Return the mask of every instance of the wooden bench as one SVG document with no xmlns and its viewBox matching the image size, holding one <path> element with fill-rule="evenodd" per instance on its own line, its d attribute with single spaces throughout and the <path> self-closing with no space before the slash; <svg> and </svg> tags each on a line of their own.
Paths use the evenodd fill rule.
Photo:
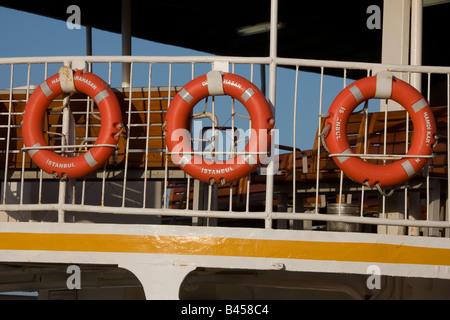
<svg viewBox="0 0 450 320">
<path fill-rule="evenodd" d="M 339 201 L 338 197 L 340 184 L 341 172 L 321 142 L 320 153 L 318 147 L 321 132 L 317 132 L 313 149 L 303 151 L 299 150 L 279 155 L 279 169 L 274 178 L 275 187 L 289 194 L 289 203 L 293 203 L 292 191 L 293 169 L 293 161 L 294 155 L 296 160 L 296 182 L 297 190 L 303 198 L 300 203 L 309 206 L 315 206 L 316 200 L 315 194 L 317 178 L 319 178 L 319 207 L 325 207 L 327 203 Z M 367 122 L 363 114 L 351 114 L 347 128 L 349 142 L 355 153 L 364 154 L 383 154 L 385 149 L 384 144 L 385 112 L 376 112 L 367 114 Z M 447 179 L 448 166 L 447 149 L 447 107 L 432 107 L 437 124 L 439 140 L 433 151 L 433 158 L 428 161 L 428 173 L 431 178 Z M 387 113 L 386 154 L 406 154 L 406 111 L 393 111 Z M 353 193 L 354 197 L 353 202 L 359 202 L 361 194 L 358 190 L 362 187 L 343 174 L 343 193 Z M 364 193 L 364 210 L 377 212 L 379 206 L 378 199 L 379 195 L 378 191 Z M 426 172 L 422 171 L 412 182 L 422 186 L 421 190 L 426 185 L 422 179 Z M 437 183 L 431 180 L 435 199 L 440 193 L 445 192 L 446 188 L 436 189 Z M 252 176 L 252 181 L 261 182 L 266 178 L 258 176 L 255 172 Z M 408 141 L 411 142 L 413 137 L 412 121 L 409 125 Z M 366 160 L 382 165 L 383 160 Z M 353 201 L 349 198 L 340 201 Z M 320 128 L 323 128 L 324 119 Z M 286 183 L 290 185 L 286 189 Z"/>
<path fill-rule="evenodd" d="M 296 156 L 296 180 L 300 182 L 311 181 L 316 181 L 317 164 L 318 131 L 313 149 L 303 152 L 299 150 L 295 152 L 285 153 L 281 154 L 278 158 L 278 173 L 274 176 L 275 184 L 283 185 L 287 182 L 292 182 L 293 176 L 293 157 Z M 349 142 L 357 151 L 362 153 L 363 148 L 364 118 L 363 114 L 354 114 L 349 118 L 348 126 Z M 258 174 L 257 169 L 249 175 L 251 180 L 249 205 L 253 208 L 264 205 L 265 200 L 265 189 L 266 177 Z M 322 146 L 321 149 L 319 168 L 319 175 L 320 179 L 339 178 L 340 171 L 333 161 L 328 157 L 328 153 Z M 233 209 L 241 208 L 245 208 L 246 204 L 247 184 L 247 176 L 234 183 L 232 189 L 233 205 Z M 172 189 L 169 202 L 172 208 L 185 208 L 186 204 L 186 186 Z M 218 207 L 228 211 L 229 206 L 230 184 L 223 186 L 218 186 Z M 278 204 L 275 196 L 274 207 Z M 293 149 L 283 147 L 281 149 Z M 189 193 L 192 195 L 192 188 Z M 369 120 L 371 116 L 369 113 Z"/>
<path fill-rule="evenodd" d="M 293 178 L 293 159 L 295 154 L 296 164 L 296 181 L 301 182 L 316 181 L 317 177 L 317 173 L 319 170 L 319 179 L 322 180 L 338 179 L 340 175 L 340 170 L 331 158 L 328 157 L 328 152 L 324 146 L 318 129 L 314 142 L 313 149 L 303 151 L 298 149 L 295 152 L 283 153 L 279 155 L 278 172 L 274 178 L 276 183 L 292 182 Z M 363 153 L 364 141 L 365 119 L 363 114 L 357 113 L 350 116 L 347 129 L 349 144 L 356 153 Z M 323 131 L 325 120 L 321 119 L 321 131 Z M 370 121 L 372 114 L 368 115 Z M 319 150 L 319 141 L 320 139 L 320 151 Z"/>
<path fill-rule="evenodd" d="M 248 177 L 244 177 L 232 183 L 228 183 L 224 185 L 218 185 L 214 186 L 217 190 L 217 197 L 214 201 L 217 207 L 216 210 L 221 210 L 225 211 L 229 210 L 230 194 L 231 189 L 232 207 L 233 211 L 246 211 L 247 203 Z M 172 182 L 170 190 L 169 207 L 175 209 L 185 209 L 187 204 L 189 204 L 189 208 L 193 209 L 194 203 L 193 205 L 194 186 L 191 185 L 187 197 L 187 186 L 183 183 Z M 252 210 L 264 211 L 265 207 L 265 194 L 266 186 L 262 183 L 251 183 L 249 192 L 248 205 Z M 206 209 L 207 205 L 202 206 L 202 204 L 200 209 Z"/>
</svg>

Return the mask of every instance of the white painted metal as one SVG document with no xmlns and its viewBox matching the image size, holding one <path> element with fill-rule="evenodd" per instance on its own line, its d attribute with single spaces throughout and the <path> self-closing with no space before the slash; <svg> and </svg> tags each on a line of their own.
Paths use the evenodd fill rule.
<svg viewBox="0 0 450 320">
<path fill-rule="evenodd" d="M 126 0 L 122 0 L 122 14 L 121 18 L 122 18 L 121 24 L 122 28 L 122 55 L 127 56 L 131 55 L 131 40 L 132 42 L 131 35 L 131 1 Z M 122 63 L 122 87 L 130 87 L 130 63 Z"/>
<path fill-rule="evenodd" d="M 157 292 L 153 291 L 152 286 L 161 287 L 160 299 L 175 298 L 176 283 L 171 283 L 165 292 L 163 288 L 165 283 L 169 281 L 179 282 L 194 267 L 238 269 L 269 270 L 302 271 L 307 272 L 347 273 L 367 275 L 367 267 L 374 262 L 356 261 L 327 261 L 268 257 L 264 258 L 229 256 L 159 254 L 155 253 L 117 252 L 44 251 L 22 250 L 15 250 L 8 252 L 0 249 L 0 256 L 6 254 L 18 262 L 34 262 L 71 263 L 75 261 L 80 264 L 115 264 L 130 270 L 137 275 L 142 282 L 147 294 L 152 298 L 157 298 Z M 18 233 L 55 234 L 120 235 L 172 237 L 187 237 L 233 239 L 252 240 L 269 240 L 311 242 L 327 242 L 352 244 L 385 244 L 403 247 L 449 249 L 448 239 L 432 237 L 406 237 L 394 235 L 363 234 L 338 232 L 324 232 L 288 230 L 277 230 L 237 228 L 205 228 L 181 226 L 166 226 L 142 225 L 138 228 L 134 225 L 88 224 L 30 223 L 29 227 L 23 223 L 0 223 L 0 232 L 5 233 Z M 432 265 L 418 264 L 377 263 L 385 276 L 394 276 L 423 277 L 442 279 L 450 279 L 449 268 Z M 161 266 L 166 266 L 168 271 L 166 275 L 159 278 L 154 277 L 161 274 Z M 156 271 L 153 276 L 151 271 Z"/>
<path fill-rule="evenodd" d="M 409 46 L 410 42 L 409 38 L 410 22 L 410 16 L 411 0 L 398 0 L 396 1 L 384 0 L 383 7 L 383 33 L 382 56 L 382 64 L 390 63 L 407 65 L 409 61 Z"/>
<path fill-rule="evenodd" d="M 272 0 L 271 3 L 270 30 L 270 54 L 271 62 L 269 65 L 269 102 L 273 109 L 274 117 L 275 119 L 276 84 L 276 71 L 277 67 L 276 60 L 277 55 L 278 15 L 278 0 Z M 266 209 L 267 217 L 265 222 L 266 228 L 271 228 L 272 224 L 272 220 L 270 216 L 271 212 L 272 212 L 273 194 L 274 189 L 273 184 L 274 164 L 272 160 L 268 165 L 267 169 L 268 173 L 266 177 Z"/>
<path fill-rule="evenodd" d="M 383 64 L 396 64 L 409 65 L 410 28 L 410 20 L 411 0 L 400 0 L 396 1 L 384 0 L 383 5 L 383 25 L 382 29 L 383 33 L 382 38 L 382 58 L 381 60 Z M 394 110 L 402 110 L 402 107 L 397 103 L 391 100 L 387 102 L 383 100 L 379 102 L 381 111 L 385 110 L 386 108 L 391 111 Z M 405 81 L 405 75 L 397 73 L 395 76 Z"/>
<path fill-rule="evenodd" d="M 411 0 L 411 52 L 410 54 L 411 58 L 410 65 L 422 65 L 422 46 L 423 12 L 423 5 L 422 0 Z M 421 78 L 421 74 L 415 73 L 411 75 L 411 85 L 413 86 L 421 92 L 421 85 L 422 83 Z"/>
<path fill-rule="evenodd" d="M 143 285 L 145 296 L 147 300 L 175 300 L 179 299 L 179 295 L 180 285 L 187 275 L 196 268 L 194 265 L 182 265 L 162 263 L 160 264 L 154 263 L 150 264 L 138 263 L 119 263 L 119 267 L 126 269 L 134 273 Z"/>
</svg>

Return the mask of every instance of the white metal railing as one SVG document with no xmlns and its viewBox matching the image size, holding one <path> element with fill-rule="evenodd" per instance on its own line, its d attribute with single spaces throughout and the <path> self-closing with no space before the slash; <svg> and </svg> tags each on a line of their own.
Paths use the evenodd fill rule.
<svg viewBox="0 0 450 320">
<path fill-rule="evenodd" d="M 233 183 L 226 189 L 199 183 L 171 164 L 163 145 L 155 146 L 151 141 L 162 141 L 162 117 L 166 109 L 152 110 L 150 105 L 156 101 L 169 104 L 176 91 L 193 78 L 206 73 L 216 66 L 247 78 L 262 89 L 269 79 L 267 97 L 275 105 L 277 130 L 279 139 L 277 149 L 303 150 L 312 149 L 315 140 L 317 147 L 315 160 L 318 168 L 323 157 L 320 147 L 322 142 L 315 134 L 322 131 L 320 117 L 325 114 L 336 94 L 352 81 L 348 76 L 349 72 L 360 71 L 359 75 L 369 76 L 381 71 L 402 73 L 405 80 L 409 80 L 413 74 L 424 74 L 427 78 L 427 100 L 435 93 L 431 85 L 433 77 L 443 80 L 445 91 L 440 93 L 446 100 L 445 107 L 450 106 L 450 68 L 440 67 L 385 65 L 365 63 L 276 58 L 252 58 L 207 56 L 195 57 L 179 57 L 88 56 L 72 57 L 0 58 L 0 130 L 4 131 L 0 139 L 0 150 L 3 155 L 1 200 L 2 220 L 103 221 L 115 216 L 126 217 L 118 223 L 135 221 L 144 216 L 159 217 L 149 223 L 176 223 L 232 226 L 235 220 L 246 226 L 261 227 L 260 220 L 266 228 L 322 228 L 317 221 L 356 223 L 365 225 L 398 227 L 395 232 L 418 235 L 447 236 L 450 225 L 448 207 L 448 174 L 437 179 L 425 172 L 424 177 L 395 189 L 393 198 L 378 193 L 377 189 L 347 183 L 343 172 L 337 181 L 328 181 L 315 171 L 315 178 L 306 182 L 297 177 L 307 170 L 294 155 L 288 174 L 289 179 L 280 183 L 279 179 L 283 173 L 275 162 L 269 163 L 269 171 L 275 169 L 274 175 L 256 176 Z M 38 84 L 56 72 L 63 64 L 78 66 L 84 65 L 111 85 L 123 96 L 123 121 L 126 133 L 122 140 L 121 148 L 112 158 L 111 163 L 91 176 L 75 181 L 59 181 L 33 166 L 21 145 L 20 123 L 24 105 Z M 204 105 L 211 109 L 206 120 L 200 120 L 203 126 L 208 126 L 208 118 L 218 117 L 218 123 L 234 132 L 236 128 L 249 129 L 249 124 L 244 109 L 231 99 L 217 97 L 198 107 L 200 112 L 205 114 Z M 71 101 L 86 104 L 84 110 L 73 111 L 79 121 L 75 126 L 86 133 L 76 138 L 75 145 L 93 142 L 88 133 L 99 126 L 94 120 L 99 115 L 92 108 L 90 98 L 78 98 Z M 122 76 L 119 66 L 123 63 L 130 63 L 130 87 L 120 88 Z M 346 194 L 354 195 L 352 202 L 359 207 L 359 214 L 352 216 L 344 215 L 348 203 L 342 201 Z M 366 216 L 369 196 L 376 197 L 377 218 Z M 325 214 L 327 204 L 332 203 L 331 199 L 341 199 L 338 214 Z M 63 117 L 63 110 L 55 108 L 48 112 L 55 117 Z M 52 132 L 60 132 L 63 122 L 52 123 Z M 151 165 L 152 156 L 157 154 L 162 166 Z M 215 122 L 209 121 L 214 133 L 220 131 Z M 312 123 L 307 132 L 298 123 Z M 383 156 L 364 153 L 365 157 L 388 157 L 386 151 Z M 56 145 L 62 139 L 60 135 L 51 136 Z M 445 135 L 441 138 L 445 140 L 449 132 L 447 114 Z M 277 210 L 272 210 L 272 198 L 278 201 Z M 365 112 L 379 111 L 379 107 L 370 106 Z M 165 92 L 159 96 L 150 96 L 152 91 Z M 392 232 L 381 228 L 374 232 Z M 394 197 L 397 208 L 391 208 Z M 176 191 L 182 195 L 174 200 Z M 222 152 L 227 155 L 239 150 Z M 306 197 L 313 199 L 309 206 Z M 327 75 L 332 69 L 334 76 Z M 448 160 L 448 139 L 446 146 Z"/>
</svg>

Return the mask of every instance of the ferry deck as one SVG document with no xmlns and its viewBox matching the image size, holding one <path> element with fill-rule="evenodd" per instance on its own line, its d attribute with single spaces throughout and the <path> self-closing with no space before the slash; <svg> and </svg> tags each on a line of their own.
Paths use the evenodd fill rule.
<svg viewBox="0 0 450 320">
<path fill-rule="evenodd" d="M 450 223 L 448 203 L 449 181 L 448 162 L 449 148 L 450 63 L 424 47 L 422 60 L 422 39 L 427 40 L 428 24 L 438 12 L 450 12 L 448 1 L 378 1 L 382 19 L 381 30 L 367 30 L 372 12 L 362 12 L 363 30 L 380 36 L 379 61 L 355 61 L 351 59 L 367 49 L 360 45 L 343 57 L 331 58 L 286 56 L 285 39 L 291 30 L 283 1 L 271 0 L 262 12 L 267 25 L 252 24 L 257 30 L 239 29 L 253 46 L 265 38 L 267 55 L 139 56 L 126 54 L 133 14 L 125 14 L 134 7 L 124 0 L 122 4 L 122 33 L 124 40 L 124 56 L 61 56 L 0 58 L 0 76 L 10 84 L 0 89 L 0 298 L 43 299 L 226 299 L 448 299 L 450 295 Z M 389 74 L 408 83 L 422 93 L 431 108 L 436 125 L 436 140 L 423 168 L 409 179 L 395 186 L 382 187 L 355 182 L 337 166 L 324 139 L 328 110 L 337 95 L 355 81 L 379 74 Z M 237 74 L 256 85 L 274 110 L 274 126 L 269 155 L 249 173 L 236 180 L 209 184 L 189 175 L 172 160 L 173 155 L 167 148 L 164 132 L 166 112 L 188 82 L 211 71 Z M 98 169 L 80 178 L 58 178 L 40 168 L 32 158 L 39 151 L 25 146 L 23 138 L 24 112 L 32 94 L 38 91 L 42 82 L 57 73 L 63 66 L 96 74 L 110 85 L 119 103 L 123 127 L 117 134 L 117 145 L 109 159 Z M 402 159 L 414 139 L 414 129 L 408 111 L 389 99 L 372 99 L 367 103 L 362 103 L 347 121 L 347 138 L 355 154 L 380 166 Z M 69 157 L 86 154 L 100 133 L 101 117 L 95 98 L 79 92 L 58 95 L 49 105 L 42 124 L 44 137 L 49 149 Z M 225 155 L 240 152 L 249 139 L 245 131 L 251 126 L 247 109 L 236 99 L 217 96 L 202 100 L 192 111 L 192 141 L 201 156 L 215 158 L 219 149 Z M 37 8 L 17 7 L 7 1 L 9 7 L 42 14 Z M 62 11 L 58 19 L 66 19 L 68 14 Z M 234 134 L 239 127 L 244 137 Z"/>
</svg>

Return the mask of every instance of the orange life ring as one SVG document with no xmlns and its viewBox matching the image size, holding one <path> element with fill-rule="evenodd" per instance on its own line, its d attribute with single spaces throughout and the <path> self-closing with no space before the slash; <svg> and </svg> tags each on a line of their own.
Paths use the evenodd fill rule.
<svg viewBox="0 0 450 320">
<path fill-rule="evenodd" d="M 234 181 L 249 174 L 260 162 L 260 154 L 270 151 L 272 129 L 274 128 L 274 119 L 271 107 L 262 93 L 256 86 L 244 78 L 234 74 L 212 71 L 187 83 L 171 102 L 166 115 L 164 126 L 164 133 L 168 150 L 172 155 L 172 161 L 191 176 L 206 183 L 219 183 L 223 184 Z M 200 101 L 210 95 L 228 95 L 240 101 L 246 108 L 251 119 L 251 133 L 249 141 L 244 150 L 245 155 L 238 155 L 231 159 L 220 161 L 215 161 L 192 154 L 190 135 L 183 136 L 183 132 L 189 133 L 191 113 L 195 105 Z M 181 128 L 181 134 L 176 130 Z"/>
<path fill-rule="evenodd" d="M 325 129 L 328 125 L 330 129 L 326 133 L 326 141 L 330 154 L 339 154 L 332 158 L 339 168 L 349 177 L 355 181 L 368 186 L 377 186 L 381 187 L 398 185 L 406 181 L 418 173 L 423 168 L 427 161 L 426 156 L 430 156 L 436 140 L 436 123 L 431 109 L 425 98 L 411 85 L 386 73 L 382 73 L 375 76 L 369 77 L 358 80 L 345 88 L 335 99 L 331 105 L 325 123 Z M 371 98 L 386 99 L 391 99 L 399 103 L 408 113 L 413 123 L 414 135 L 411 145 L 406 154 L 412 157 L 406 157 L 385 165 L 378 165 L 369 163 L 356 156 L 346 156 L 353 153 L 347 138 L 347 123 L 350 115 L 359 104 Z"/>
<path fill-rule="evenodd" d="M 101 128 L 95 143 L 88 152 L 75 157 L 67 157 L 60 155 L 49 149 L 41 148 L 47 146 L 43 133 L 43 119 L 46 111 L 51 102 L 64 91 L 60 79 L 60 73 L 54 75 L 42 82 L 31 95 L 25 109 L 22 126 L 23 143 L 33 162 L 46 172 L 58 178 L 79 178 L 93 172 L 103 165 L 114 151 L 119 139 L 118 134 L 122 127 L 122 119 L 120 106 L 116 96 L 107 83 L 92 73 L 80 71 L 70 71 L 73 78 L 73 90 L 84 93 L 93 99 L 99 108 L 101 119 Z"/>
</svg>

